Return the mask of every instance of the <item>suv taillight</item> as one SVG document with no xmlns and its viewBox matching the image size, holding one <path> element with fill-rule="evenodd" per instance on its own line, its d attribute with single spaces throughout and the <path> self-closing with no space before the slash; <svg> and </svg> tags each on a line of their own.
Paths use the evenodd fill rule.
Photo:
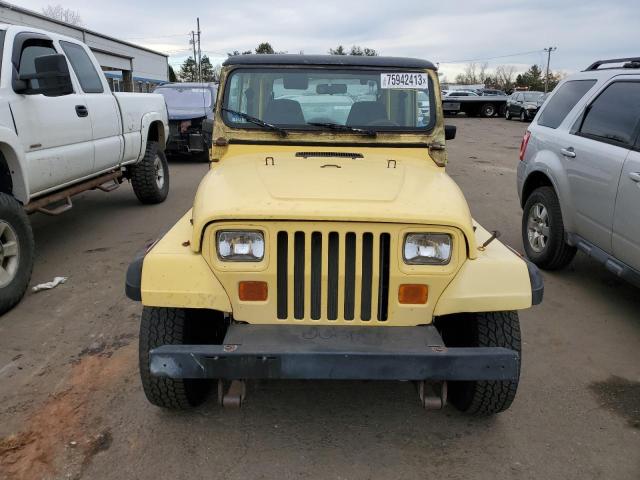
<svg viewBox="0 0 640 480">
<path fill-rule="evenodd" d="M 521 143 L 519 155 L 519 160 L 523 162 L 524 158 L 527 146 L 531 135 L 531 131 L 527 131 L 524 136 Z"/>
</svg>

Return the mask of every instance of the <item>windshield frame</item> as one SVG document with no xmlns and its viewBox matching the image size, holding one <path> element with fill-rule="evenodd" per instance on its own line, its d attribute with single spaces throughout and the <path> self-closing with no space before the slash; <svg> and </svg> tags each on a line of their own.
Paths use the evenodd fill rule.
<svg viewBox="0 0 640 480">
<path fill-rule="evenodd" d="M 230 96 L 231 82 L 233 75 L 239 71 L 249 71 L 264 72 L 290 70 L 294 72 L 299 71 L 317 70 L 322 71 L 332 70 L 343 73 L 354 71 L 381 73 L 389 72 L 424 73 L 428 76 L 430 115 L 429 123 L 423 127 L 409 128 L 401 126 L 357 126 L 355 127 L 369 129 L 379 134 L 408 134 L 420 136 L 431 135 L 437 125 L 437 105 L 434 90 L 435 84 L 429 70 L 427 69 L 400 67 L 384 67 L 337 65 L 313 65 L 297 64 L 283 65 L 279 64 L 272 66 L 262 64 L 260 65 L 238 65 L 229 69 L 224 80 L 224 88 L 220 100 L 216 105 L 216 115 L 219 115 L 225 127 L 239 131 L 254 132 L 262 130 L 256 125 L 235 123 L 227 120 L 228 116 L 223 113 L 222 108 L 229 108 L 227 102 Z M 277 125 L 286 131 L 305 134 L 326 132 L 327 130 L 317 126 L 309 125 L 297 125 L 293 127 L 286 125 Z M 336 131 L 330 132 L 352 137 L 354 133 L 346 131 Z M 355 133 L 358 137 L 363 135 Z"/>
</svg>

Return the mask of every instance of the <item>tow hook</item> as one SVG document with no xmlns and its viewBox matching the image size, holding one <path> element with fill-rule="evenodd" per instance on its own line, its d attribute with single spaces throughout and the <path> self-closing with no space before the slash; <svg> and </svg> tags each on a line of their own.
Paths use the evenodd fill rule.
<svg viewBox="0 0 640 480">
<path fill-rule="evenodd" d="M 226 382 L 219 380 L 218 383 L 218 400 L 220 405 L 226 408 L 231 408 L 240 409 L 246 397 L 246 382 L 243 380 L 232 380 L 228 388 L 225 393 Z"/>
<path fill-rule="evenodd" d="M 435 382 L 420 381 L 416 382 L 421 405 L 428 410 L 438 410 L 445 407 L 447 400 L 447 382 Z"/>
</svg>

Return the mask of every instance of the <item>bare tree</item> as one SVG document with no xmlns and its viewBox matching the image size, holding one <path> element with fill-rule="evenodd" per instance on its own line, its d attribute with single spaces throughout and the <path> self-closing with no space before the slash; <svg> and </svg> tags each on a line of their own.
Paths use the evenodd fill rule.
<svg viewBox="0 0 640 480">
<path fill-rule="evenodd" d="M 479 68 L 478 79 L 477 77 L 478 82 L 472 82 L 475 83 L 485 83 L 485 81 L 487 77 L 488 64 L 489 63 L 485 62 L 481 64 L 480 64 Z"/>
<path fill-rule="evenodd" d="M 62 7 L 59 3 L 56 5 L 49 5 L 42 9 L 42 13 L 46 16 L 56 20 L 64 22 L 73 25 L 81 26 L 83 23 L 79 12 L 71 9 Z"/>
<path fill-rule="evenodd" d="M 514 85 L 516 73 L 516 67 L 512 65 L 499 65 L 495 71 L 495 75 L 497 86 L 503 90 L 508 91 L 512 89 Z"/>
</svg>

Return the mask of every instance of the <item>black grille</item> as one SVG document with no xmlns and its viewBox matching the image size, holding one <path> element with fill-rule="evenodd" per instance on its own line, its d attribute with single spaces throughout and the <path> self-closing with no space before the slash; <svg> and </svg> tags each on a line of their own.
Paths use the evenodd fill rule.
<svg viewBox="0 0 640 480">
<path fill-rule="evenodd" d="M 390 241 L 390 233 L 376 234 L 368 232 L 360 234 L 351 232 L 341 235 L 336 232 L 299 232 L 291 233 L 282 230 L 277 236 L 277 317 L 285 321 L 293 313 L 293 319 L 300 320 L 308 317 L 312 320 L 321 320 L 323 313 L 322 303 L 326 297 L 326 320 L 336 321 L 341 318 L 347 321 L 359 320 L 364 321 L 388 321 Z M 293 266 L 289 261 L 290 235 L 293 235 Z M 293 312 L 288 311 L 289 292 L 292 281 Z M 344 276 L 344 285 L 342 293 L 339 275 L 341 269 Z M 305 312 L 305 299 L 311 308 Z M 359 262 L 363 269 L 358 273 L 357 268 Z M 306 280 L 310 282 L 307 290 L 305 285 Z M 310 298 L 304 299 L 306 294 L 310 294 Z M 310 270 L 305 272 L 308 263 Z M 374 310 L 374 299 L 377 306 Z"/>
</svg>

